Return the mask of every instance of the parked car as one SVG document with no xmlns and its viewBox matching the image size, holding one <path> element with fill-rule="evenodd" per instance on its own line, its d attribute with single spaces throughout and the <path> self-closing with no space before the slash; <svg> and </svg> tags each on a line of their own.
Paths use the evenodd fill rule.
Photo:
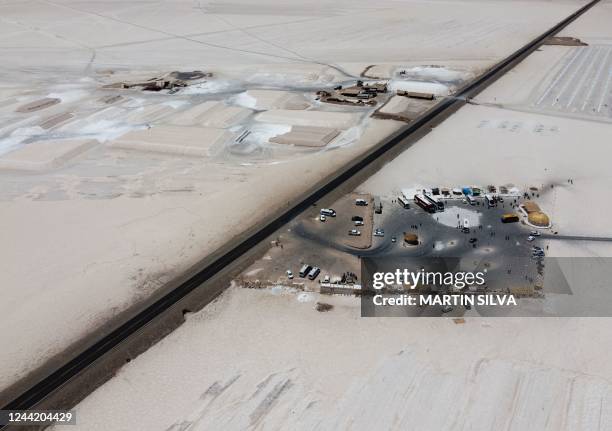
<svg viewBox="0 0 612 431">
<path fill-rule="evenodd" d="M 536 237 L 532 235 L 530 235 L 527 237 L 527 241 L 530 242 L 534 241 Z"/>
<path fill-rule="evenodd" d="M 541 236 L 541 233 L 538 231 L 532 231 L 531 230 L 530 235 L 536 237 Z"/>
<path fill-rule="evenodd" d="M 324 279 L 323 280 L 324 283 L 329 283 L 330 281 L 330 277 L 329 275 L 325 275 Z"/>
<path fill-rule="evenodd" d="M 336 217 L 336 213 L 335 210 L 328 208 L 324 208 L 320 210 L 320 214 L 323 215 L 327 216 Z"/>
<path fill-rule="evenodd" d="M 294 276 L 291 270 L 287 270 L 286 273 L 288 279 L 293 279 L 294 277 Z"/>
<path fill-rule="evenodd" d="M 319 218 L 319 219 L 321 222 L 325 222 L 326 220 L 326 216 L 322 214 L 321 214 Z"/>
<path fill-rule="evenodd" d="M 364 222 L 362 221 L 355 221 L 354 224 L 356 226 L 364 226 Z"/>
<path fill-rule="evenodd" d="M 352 229 L 347 233 L 351 236 L 360 236 L 361 234 L 362 233 L 358 230 L 356 229 Z"/>
<path fill-rule="evenodd" d="M 356 205 L 359 206 L 367 206 L 368 204 L 368 202 L 364 199 L 356 199 L 355 202 Z"/>
</svg>

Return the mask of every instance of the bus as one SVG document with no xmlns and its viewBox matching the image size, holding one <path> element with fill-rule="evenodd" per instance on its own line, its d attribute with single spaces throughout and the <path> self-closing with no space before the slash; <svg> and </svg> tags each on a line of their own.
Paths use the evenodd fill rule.
<svg viewBox="0 0 612 431">
<path fill-rule="evenodd" d="M 427 194 L 426 194 L 422 196 L 424 196 L 426 200 L 435 206 L 436 210 L 441 212 L 445 209 L 443 201 L 438 198 L 436 198 L 432 197 Z"/>
<path fill-rule="evenodd" d="M 496 205 L 496 201 L 494 197 L 492 195 L 488 194 L 486 194 L 485 197 L 485 201 L 488 208 L 494 207 Z"/>
<path fill-rule="evenodd" d="M 501 221 L 504 223 L 511 223 L 518 222 L 519 220 L 519 218 L 517 214 L 513 213 L 502 214 Z"/>
<path fill-rule="evenodd" d="M 310 280 L 314 280 L 319 274 L 320 273 L 320 269 L 317 267 L 313 267 L 310 271 L 308 275 L 308 277 Z"/>
<path fill-rule="evenodd" d="M 299 276 L 302 278 L 306 277 L 307 273 L 308 275 L 312 268 L 310 265 L 304 264 L 306 265 L 303 265 L 299 272 Z"/>
<path fill-rule="evenodd" d="M 408 200 L 401 196 L 397 198 L 398 203 L 405 209 L 409 209 L 409 204 Z"/>
<path fill-rule="evenodd" d="M 414 201 L 415 203 L 426 211 L 430 213 L 435 213 L 436 211 L 437 206 L 429 201 L 430 200 L 427 200 L 425 196 L 421 194 L 418 194 L 414 195 Z"/>
</svg>

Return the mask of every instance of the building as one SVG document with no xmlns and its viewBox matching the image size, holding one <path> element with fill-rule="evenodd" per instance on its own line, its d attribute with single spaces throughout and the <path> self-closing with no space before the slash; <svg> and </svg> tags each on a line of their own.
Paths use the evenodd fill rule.
<svg viewBox="0 0 612 431">
<path fill-rule="evenodd" d="M 533 201 L 526 201 L 520 206 L 523 211 L 527 214 L 528 224 L 529 224 L 535 227 L 543 228 L 547 228 L 551 225 L 549 217 L 545 213 L 541 211 L 540 207 Z"/>
<path fill-rule="evenodd" d="M 409 245 L 413 245 L 414 246 L 419 244 L 419 242 L 418 235 L 417 235 L 413 233 L 404 233 L 404 242 Z"/>
<path fill-rule="evenodd" d="M 368 92 L 381 93 L 385 93 L 388 91 L 387 84 L 385 83 L 375 83 L 371 84 L 365 84 L 363 87 L 364 90 Z"/>
<path fill-rule="evenodd" d="M 403 96 L 411 98 L 421 99 L 428 100 L 434 100 L 435 97 L 433 93 L 429 93 L 417 92 L 410 91 L 398 90 L 397 93 L 398 96 Z"/>
<path fill-rule="evenodd" d="M 362 89 L 359 87 L 350 87 L 340 90 L 340 94 L 343 96 L 348 97 L 357 97 L 361 92 L 362 94 Z"/>
<path fill-rule="evenodd" d="M 518 222 L 519 220 L 519 218 L 517 214 L 513 213 L 507 213 L 502 215 L 501 220 L 504 223 L 511 223 Z"/>
</svg>

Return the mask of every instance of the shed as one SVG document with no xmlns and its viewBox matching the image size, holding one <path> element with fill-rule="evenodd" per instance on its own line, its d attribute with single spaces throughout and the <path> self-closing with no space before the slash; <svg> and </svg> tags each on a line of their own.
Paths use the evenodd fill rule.
<svg viewBox="0 0 612 431">
<path fill-rule="evenodd" d="M 409 245 L 417 245 L 419 244 L 418 235 L 417 235 L 413 233 L 404 233 L 404 242 Z"/>
</svg>

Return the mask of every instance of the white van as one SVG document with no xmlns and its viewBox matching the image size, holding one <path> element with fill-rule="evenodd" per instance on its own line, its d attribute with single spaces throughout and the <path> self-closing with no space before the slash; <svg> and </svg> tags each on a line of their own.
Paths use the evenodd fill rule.
<svg viewBox="0 0 612 431">
<path fill-rule="evenodd" d="M 306 277 L 307 273 L 308 275 L 311 270 L 313 268 L 309 265 L 306 264 L 302 266 L 299 272 L 299 276 L 302 278 Z"/>
<path fill-rule="evenodd" d="M 320 214 L 323 215 L 327 216 L 334 217 L 336 216 L 336 212 L 332 209 L 324 208 L 320 210 Z"/>
<path fill-rule="evenodd" d="M 310 271 L 308 275 L 308 277 L 310 280 L 314 280 L 319 274 L 320 273 L 320 269 L 317 267 L 313 267 Z"/>
</svg>

